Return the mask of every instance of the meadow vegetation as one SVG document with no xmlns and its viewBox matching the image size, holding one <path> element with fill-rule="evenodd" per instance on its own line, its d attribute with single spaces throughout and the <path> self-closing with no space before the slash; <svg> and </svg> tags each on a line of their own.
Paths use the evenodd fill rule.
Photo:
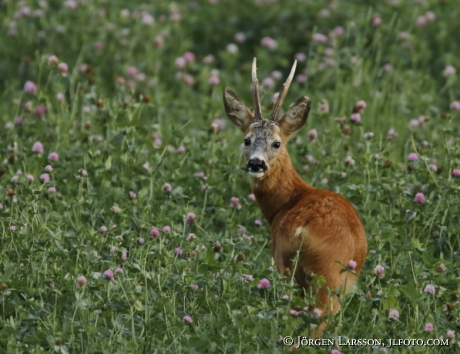
<svg viewBox="0 0 460 354">
<path fill-rule="evenodd" d="M 460 141 L 460 38 L 460 8 L 457 0 L 316 1 L 248 0 L 148 1 L 90 0 L 2 0 L 0 12 L 0 353 L 111 353 L 288 352 L 281 338 L 304 336 L 319 323 L 308 296 L 305 300 L 291 278 L 279 276 L 271 260 L 269 228 L 252 196 L 240 149 L 244 138 L 225 116 L 222 100 L 223 87 L 232 87 L 251 108 L 251 62 L 256 55 L 265 117 L 295 58 L 299 65 L 283 109 L 303 95 L 311 97 L 313 107 L 305 127 L 290 140 L 289 149 L 295 168 L 309 184 L 340 193 L 356 206 L 367 232 L 369 251 L 355 291 L 343 299 L 341 314 L 331 319 L 323 337 L 334 339 L 450 339 L 449 347 L 371 346 L 356 347 L 333 345 L 301 348 L 303 352 L 366 353 L 458 352 L 459 313 Z"/>
</svg>

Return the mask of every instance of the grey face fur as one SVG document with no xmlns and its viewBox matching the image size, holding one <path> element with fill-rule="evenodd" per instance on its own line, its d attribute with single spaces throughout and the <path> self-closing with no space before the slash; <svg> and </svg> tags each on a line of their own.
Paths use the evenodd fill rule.
<svg viewBox="0 0 460 354">
<path fill-rule="evenodd" d="M 274 166 L 280 161 L 280 157 L 284 155 L 285 149 L 285 144 L 288 140 L 291 134 L 299 130 L 305 123 L 311 106 L 309 98 L 304 96 L 291 106 L 282 118 L 276 120 L 254 119 L 254 114 L 245 106 L 231 89 L 227 88 L 224 91 L 224 104 L 227 115 L 234 125 L 240 128 L 244 134 L 244 155 L 246 159 L 249 175 L 253 178 L 261 178 L 267 175 Z"/>
<path fill-rule="evenodd" d="M 256 120 L 249 126 L 248 131 L 244 138 L 244 153 L 247 163 L 248 172 L 251 177 L 260 178 L 264 176 L 266 171 L 272 166 L 277 159 L 277 157 L 281 150 L 282 142 L 281 132 L 279 126 L 274 121 L 264 120 Z"/>
</svg>

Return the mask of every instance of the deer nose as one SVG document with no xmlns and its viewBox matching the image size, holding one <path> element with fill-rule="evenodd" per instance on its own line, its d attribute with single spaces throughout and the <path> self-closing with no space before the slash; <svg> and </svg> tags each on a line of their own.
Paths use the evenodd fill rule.
<svg viewBox="0 0 460 354">
<path fill-rule="evenodd" d="M 265 161 L 261 160 L 257 158 L 254 158 L 249 160 L 247 166 L 248 170 L 250 170 L 254 172 L 265 171 L 267 170 L 267 165 L 266 167 Z"/>
</svg>

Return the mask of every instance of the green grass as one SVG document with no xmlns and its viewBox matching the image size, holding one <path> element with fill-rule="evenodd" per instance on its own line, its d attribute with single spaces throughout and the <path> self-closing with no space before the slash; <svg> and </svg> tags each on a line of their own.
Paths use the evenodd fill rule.
<svg viewBox="0 0 460 354">
<path fill-rule="evenodd" d="M 74 11 L 60 1 L 36 2 L 4 1 L 0 8 L 1 30 L 0 71 L 0 353 L 108 353 L 289 352 L 278 338 L 304 336 L 318 323 L 308 313 L 295 317 L 290 314 L 291 306 L 306 307 L 311 299 L 301 299 L 299 287 L 278 274 L 271 259 L 269 229 L 257 206 L 248 196 L 251 192 L 240 151 L 243 136 L 225 117 L 221 95 L 226 85 L 236 91 L 248 106 L 252 105 L 250 66 L 257 55 L 259 81 L 280 70 L 283 76 L 261 92 L 266 117 L 273 94 L 279 90 L 297 53 L 305 53 L 307 60 L 298 64 L 297 74 L 306 74 L 307 81 L 293 83 L 284 106 L 307 94 L 314 104 L 306 125 L 288 145 L 295 168 L 309 184 L 340 193 L 355 205 L 367 231 L 369 252 L 355 292 L 343 299 L 343 309 L 324 333 L 324 338 L 360 339 L 445 339 L 459 333 L 459 279 L 460 177 L 452 174 L 460 165 L 460 113 L 449 106 L 460 99 L 460 73 L 459 8 L 456 1 L 393 1 L 229 1 L 207 2 L 78 1 Z M 302 352 L 380 352 L 380 346 L 340 346 L 336 344 L 302 348 Z M 399 346 L 386 349 L 390 353 L 458 352 L 457 340 L 444 347 Z M 328 34 L 340 25 L 344 34 L 320 43 L 313 40 L 315 33 Z M 349 121 L 356 101 L 366 101 L 359 124 Z M 47 60 L 53 54 L 70 69 L 65 77 Z M 196 58 L 181 69 L 174 62 L 189 50 Z M 437 18 L 419 27 L 416 19 L 431 10 Z M 278 41 L 275 50 L 264 47 L 260 41 L 267 36 Z M 36 94 L 23 92 L 28 79 L 38 86 Z M 111 281 L 104 279 L 104 271 L 122 269 Z M 270 280 L 270 289 L 256 288 L 262 277 Z M 378 279 L 373 268 L 383 265 L 386 276 Z M 36 141 L 43 143 L 43 154 L 31 151 Z M 232 196 L 239 198 L 241 209 L 229 207 Z M 318 139 L 310 142 L 308 130 L 317 129 Z M 238 32 L 245 34 L 245 41 L 236 44 L 234 36 Z M 426 197 L 422 204 L 413 201 L 419 191 Z M 197 219 L 189 226 L 186 215 L 192 211 Z M 76 286 L 79 275 L 87 278 L 86 286 Z M 399 320 L 388 318 L 391 309 L 399 311 Z M 210 128 L 216 118 L 227 127 Z M 408 162 L 408 154 L 417 152 L 419 160 Z M 43 172 L 51 176 L 48 184 L 39 180 Z M 238 45 L 238 53 L 228 52 L 229 43 Z M 51 152 L 59 153 L 59 161 L 48 161 Z M 220 77 L 218 85 L 207 82 L 212 75 Z M 318 108 L 321 101 L 329 104 L 327 113 Z M 144 76 L 129 76 L 131 66 Z M 38 118 L 36 108 L 45 107 L 47 112 Z M 457 73 L 443 73 L 449 65 L 457 69 Z M 397 137 L 388 140 L 389 129 L 397 131 Z M 161 231 L 158 237 L 149 236 L 154 227 Z M 429 332 L 423 330 L 428 322 L 435 328 Z M 372 25 L 375 17 L 382 18 L 379 26 Z M 433 284 L 435 294 L 423 291 Z M 172 185 L 170 193 L 163 188 L 165 183 Z M 171 232 L 162 232 L 163 226 L 171 226 Z M 194 323 L 183 321 L 189 315 Z M 191 232 L 197 239 L 187 240 Z"/>
</svg>

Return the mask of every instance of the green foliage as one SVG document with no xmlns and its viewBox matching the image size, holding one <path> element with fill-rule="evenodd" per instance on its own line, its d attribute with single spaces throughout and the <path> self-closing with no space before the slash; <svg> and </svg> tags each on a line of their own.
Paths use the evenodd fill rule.
<svg viewBox="0 0 460 354">
<path fill-rule="evenodd" d="M 459 112 L 451 102 L 460 101 L 458 75 L 449 67 L 460 70 L 460 9 L 456 1 L 262 1 L 129 1 L 7 1 L 1 3 L 0 90 L 0 225 L 0 352 L 121 353 L 286 352 L 290 349 L 278 341 L 283 336 L 307 336 L 319 323 L 311 310 L 315 294 L 303 299 L 293 279 L 279 276 L 271 260 L 269 231 L 256 203 L 249 196 L 251 192 L 240 155 L 241 133 L 223 116 L 222 91 L 229 85 L 251 107 L 250 64 L 257 55 L 263 110 L 267 113 L 274 93 L 280 88 L 295 57 L 299 59 L 297 75 L 284 106 L 307 94 L 314 105 L 306 126 L 288 146 L 295 168 L 309 184 L 340 193 L 356 206 L 368 235 L 369 252 L 355 291 L 342 300 L 342 312 L 331 320 L 323 336 L 338 341 L 333 344 L 302 348 L 306 351 L 379 352 L 380 346 L 352 347 L 339 345 L 339 339 L 449 339 L 460 329 L 458 300 L 459 278 L 460 177 L 452 172 L 460 169 Z M 458 352 L 458 342 L 442 347 L 398 346 L 387 352 Z M 358 100 L 367 102 L 359 123 L 350 121 Z M 48 60 L 52 54 L 69 67 L 65 76 Z M 38 86 L 36 92 L 25 92 L 26 80 Z M 263 277 L 271 281 L 268 289 L 257 288 Z M 44 152 L 32 151 L 35 141 L 43 144 Z M 231 197 L 239 198 L 240 208 L 231 208 Z M 377 277 L 375 266 L 382 265 L 385 276 Z M 424 202 L 415 202 L 416 193 L 424 194 Z M 408 154 L 417 152 L 418 160 L 408 161 Z M 399 312 L 397 320 L 389 317 L 391 309 Z M 187 213 L 195 213 L 195 221 L 187 222 Z M 52 152 L 59 153 L 58 161 L 49 160 Z M 114 280 L 107 280 L 108 269 L 114 271 Z M 291 315 L 291 307 L 307 309 Z M 423 329 L 428 322 L 435 327 L 431 332 Z M 40 177 L 49 173 L 47 184 Z"/>
</svg>

